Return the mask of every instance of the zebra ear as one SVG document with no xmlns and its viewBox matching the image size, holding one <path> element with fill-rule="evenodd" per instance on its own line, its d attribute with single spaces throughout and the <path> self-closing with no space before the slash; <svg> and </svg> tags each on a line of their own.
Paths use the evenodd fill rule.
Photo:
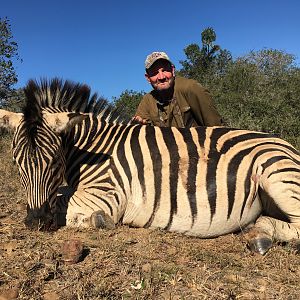
<svg viewBox="0 0 300 300">
<path fill-rule="evenodd" d="M 60 133 L 63 131 L 67 131 L 73 127 L 77 124 L 82 122 L 87 116 L 85 114 L 75 113 L 62 112 L 60 113 L 46 113 L 43 115 L 44 121 L 45 119 L 47 123 L 56 133 Z"/>
<path fill-rule="evenodd" d="M 0 128 L 12 129 L 13 130 L 18 126 L 20 122 L 23 117 L 23 114 L 21 113 L 17 113 L 8 111 L 1 109 L 0 110 Z"/>
</svg>

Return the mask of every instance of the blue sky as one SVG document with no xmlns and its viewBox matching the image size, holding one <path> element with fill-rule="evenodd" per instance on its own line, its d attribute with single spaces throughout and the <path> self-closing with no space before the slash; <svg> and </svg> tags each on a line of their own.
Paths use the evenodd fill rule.
<svg viewBox="0 0 300 300">
<path fill-rule="evenodd" d="M 163 51 L 167 52 L 177 68 L 181 67 L 179 61 L 185 59 L 183 48 L 192 43 L 201 44 L 201 31 L 208 27 L 213 27 L 217 35 L 217 44 L 228 50 L 236 57 L 265 48 L 277 49 L 296 55 L 298 64 L 300 60 L 300 40 L 299 36 L 300 20 L 299 16 L 300 0 L 260 0 L 244 1 L 240 0 L 214 1 L 189 0 L 155 1 L 131 0 L 124 1 L 108 0 L 63 1 L 12 0 L 10 1 L 1 1 L 0 18 L 9 18 L 14 39 L 19 44 L 19 54 L 23 61 L 16 62 L 15 66 L 19 81 L 16 87 L 23 87 L 29 79 L 58 77 L 88 84 L 93 91 L 110 100 L 114 97 L 118 97 L 124 90 L 149 91 L 150 87 L 144 77 L 144 62 L 146 55 L 153 51 Z"/>
</svg>

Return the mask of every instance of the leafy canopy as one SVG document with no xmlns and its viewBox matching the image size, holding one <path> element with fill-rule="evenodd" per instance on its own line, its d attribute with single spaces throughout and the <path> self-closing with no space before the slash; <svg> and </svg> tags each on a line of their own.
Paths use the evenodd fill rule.
<svg viewBox="0 0 300 300">
<path fill-rule="evenodd" d="M 13 39 L 13 38 L 8 18 L 0 19 L 0 107 L 5 106 L 7 100 L 13 91 L 12 87 L 17 81 L 17 75 L 15 70 L 13 66 L 13 59 L 15 58 L 19 59 L 18 52 L 18 47 L 17 43 Z"/>
<path fill-rule="evenodd" d="M 138 105 L 142 98 L 145 93 L 145 92 L 142 91 L 138 92 L 131 90 L 126 90 L 118 97 L 114 97 L 113 100 L 113 105 L 120 109 L 130 117 L 134 116 Z"/>
</svg>

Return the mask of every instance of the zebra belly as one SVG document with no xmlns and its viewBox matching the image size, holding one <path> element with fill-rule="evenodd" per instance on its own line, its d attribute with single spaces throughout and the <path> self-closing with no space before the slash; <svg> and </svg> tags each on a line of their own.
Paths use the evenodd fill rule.
<svg viewBox="0 0 300 300">
<path fill-rule="evenodd" d="M 255 221 L 261 213 L 262 209 L 261 203 L 258 197 L 245 206 L 241 217 L 243 199 L 236 199 L 231 213 L 229 217 L 227 213 L 228 209 L 228 204 L 227 197 L 217 199 L 215 213 L 212 214 L 211 206 L 207 198 L 206 193 L 197 193 L 195 200 L 197 213 L 193 215 L 191 208 L 190 199 L 185 190 L 179 190 L 178 195 L 180 195 L 173 204 L 169 197 L 170 193 L 166 188 L 163 195 L 156 204 L 153 200 L 153 195 L 142 194 L 141 191 L 137 194 L 133 195 L 128 204 L 123 220 L 123 224 L 128 224 L 132 226 L 139 227 L 161 228 L 166 230 L 204 238 L 214 237 L 238 231 Z"/>
<path fill-rule="evenodd" d="M 202 213 L 197 217 L 191 229 L 186 232 L 187 235 L 197 236 L 205 238 L 216 237 L 222 235 L 239 231 L 248 226 L 249 224 L 254 223 L 261 213 L 262 209 L 261 204 L 259 199 L 255 199 L 253 203 L 249 208 L 245 210 L 241 218 L 240 211 L 241 206 L 236 207 L 232 212 L 229 218 L 227 216 L 226 210 L 221 211 L 217 212 L 209 221 L 209 223 L 203 222 L 203 218 Z M 175 226 L 170 229 L 173 231 L 179 231 Z"/>
</svg>

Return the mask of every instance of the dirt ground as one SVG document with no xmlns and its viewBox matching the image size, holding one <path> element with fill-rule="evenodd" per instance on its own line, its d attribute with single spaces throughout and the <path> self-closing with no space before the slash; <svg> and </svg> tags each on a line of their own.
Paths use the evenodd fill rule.
<svg viewBox="0 0 300 300">
<path fill-rule="evenodd" d="M 203 240 L 157 230 L 138 229 L 120 226 L 113 230 L 90 230 L 64 228 L 51 233 L 28 230 L 23 223 L 26 213 L 26 200 L 18 178 L 16 168 L 12 163 L 9 147 L 10 142 L 8 138 L 0 138 L 0 300 L 19 299 L 51 300 L 62 299 L 72 300 L 95 299 L 285 299 L 300 299 L 300 254 L 290 245 L 276 245 L 264 257 L 252 254 L 247 248 L 242 235 L 230 235 L 208 240 Z M 64 261 L 62 248 L 63 242 L 76 239 L 80 241 L 84 246 L 81 262 L 68 264 Z"/>
</svg>

